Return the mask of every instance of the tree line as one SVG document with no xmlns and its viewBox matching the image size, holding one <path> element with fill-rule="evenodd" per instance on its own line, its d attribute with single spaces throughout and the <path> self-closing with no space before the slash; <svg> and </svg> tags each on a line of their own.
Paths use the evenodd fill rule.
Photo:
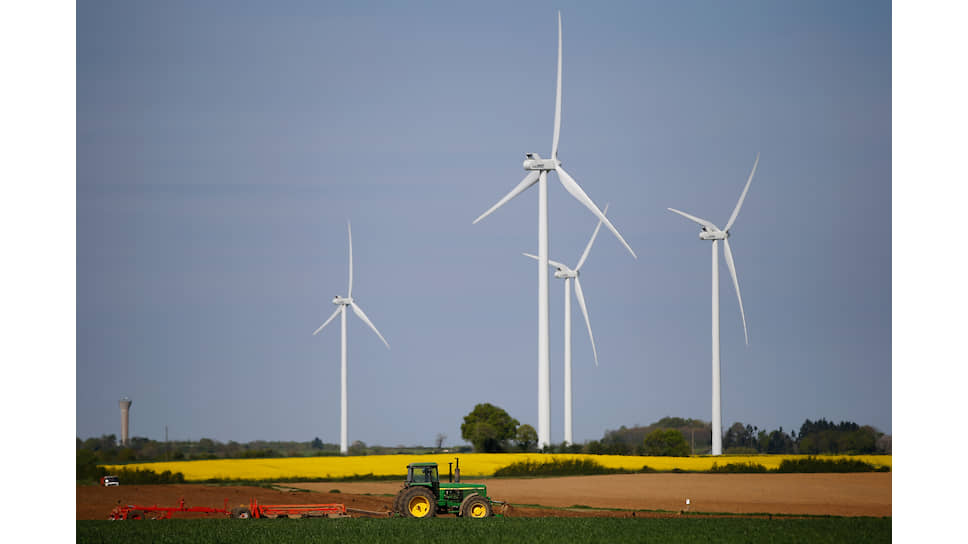
<svg viewBox="0 0 968 544">
<path fill-rule="evenodd" d="M 711 424 L 702 420 L 665 417 L 649 425 L 606 430 L 602 438 L 578 444 L 555 444 L 539 449 L 537 433 L 530 424 L 522 424 L 503 409 L 489 403 L 477 404 L 461 425 L 461 438 L 472 445 L 443 449 L 444 434 L 438 434 L 434 447 L 369 446 L 358 440 L 349 447 L 350 455 L 405 454 L 422 454 L 443 451 L 458 452 L 529 452 L 628 455 L 672 455 L 709 454 L 711 449 Z M 142 437 L 132 437 L 126 445 L 119 444 L 115 434 L 83 440 L 76 438 L 78 467 L 139 462 L 236 458 L 306 457 L 339 455 L 339 445 L 324 442 L 317 437 L 310 441 L 283 441 L 221 442 L 207 438 L 196 441 L 157 441 Z M 822 418 L 815 421 L 807 419 L 798 430 L 768 430 L 737 422 L 729 427 L 723 437 L 723 451 L 727 454 L 769 453 L 774 454 L 860 454 L 891 453 L 891 437 L 870 426 L 847 421 L 836 423 Z"/>
<path fill-rule="evenodd" d="M 245 458 L 270 458 L 336 456 L 340 454 L 338 444 L 324 442 L 317 437 L 310 441 L 254 441 L 243 443 L 233 441 L 223 442 L 207 438 L 197 440 L 156 441 L 143 437 L 131 437 L 126 445 L 120 444 L 115 434 L 107 434 L 102 436 L 76 440 L 77 460 L 80 474 L 90 472 L 85 467 L 143 462 Z M 438 435 L 436 448 L 421 446 L 369 446 L 361 441 L 355 441 L 349 447 L 349 455 L 414 454 L 425 454 L 442 450 L 442 439 L 447 435 Z M 446 450 L 460 453 L 472 451 L 468 445 Z"/>
<path fill-rule="evenodd" d="M 700 420 L 675 417 L 665 417 L 647 426 L 621 427 L 616 430 L 606 430 L 602 439 L 589 441 L 582 444 L 558 444 L 538 449 L 536 431 L 529 425 L 520 423 L 499 407 L 485 403 L 476 406 L 465 418 L 461 428 L 462 438 L 471 443 L 477 452 L 504 452 L 508 451 L 624 455 L 673 455 L 708 454 L 711 450 L 711 424 Z M 868 425 L 863 426 L 847 421 L 836 423 L 822 419 L 815 421 L 805 420 L 799 431 L 768 430 L 737 422 L 728 428 L 723 438 L 723 451 L 727 454 L 767 453 L 772 454 L 870 454 L 891 452 L 891 437 Z"/>
<path fill-rule="evenodd" d="M 194 460 L 230 458 L 260 458 L 339 455 L 339 445 L 325 443 L 318 438 L 305 442 L 285 441 L 254 441 L 246 443 L 231 441 L 224 443 L 204 437 L 197 441 L 157 441 L 142 437 L 133 437 L 124 445 L 120 444 L 114 434 L 83 440 L 76 438 L 77 451 L 87 451 L 101 464 L 124 464 L 132 462 Z M 365 448 L 365 444 L 357 443 L 356 448 Z"/>
</svg>

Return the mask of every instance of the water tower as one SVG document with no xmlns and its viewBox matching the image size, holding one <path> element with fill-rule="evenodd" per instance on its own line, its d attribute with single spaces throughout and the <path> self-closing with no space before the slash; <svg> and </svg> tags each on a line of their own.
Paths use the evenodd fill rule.
<svg viewBox="0 0 968 544">
<path fill-rule="evenodd" d="M 129 411 L 132 401 L 126 397 L 122 397 L 119 402 L 121 415 L 121 445 L 127 445 L 129 436 Z"/>
</svg>

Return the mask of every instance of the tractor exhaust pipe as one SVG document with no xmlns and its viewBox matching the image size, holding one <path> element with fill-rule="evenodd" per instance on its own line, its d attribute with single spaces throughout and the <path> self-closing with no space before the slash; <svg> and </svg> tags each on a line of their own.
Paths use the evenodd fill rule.
<svg viewBox="0 0 968 544">
<path fill-rule="evenodd" d="M 460 483 L 460 475 L 459 462 L 459 458 L 455 457 L 455 471 L 454 478 L 456 483 Z"/>
</svg>

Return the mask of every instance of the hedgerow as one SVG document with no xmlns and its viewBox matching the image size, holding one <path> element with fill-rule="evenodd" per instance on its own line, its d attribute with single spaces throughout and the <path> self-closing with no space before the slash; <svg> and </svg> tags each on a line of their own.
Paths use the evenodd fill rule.
<svg viewBox="0 0 968 544">
<path fill-rule="evenodd" d="M 554 457 L 549 461 L 534 461 L 530 459 L 513 463 L 499 469 L 494 473 L 494 477 L 550 476 L 567 476 L 628 473 L 632 471 L 615 468 L 608 468 L 591 459 L 562 459 Z"/>
</svg>

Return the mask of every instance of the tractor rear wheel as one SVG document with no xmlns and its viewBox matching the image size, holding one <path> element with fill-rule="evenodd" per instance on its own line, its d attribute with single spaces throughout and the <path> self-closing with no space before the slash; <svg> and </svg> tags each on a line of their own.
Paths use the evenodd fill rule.
<svg viewBox="0 0 968 544">
<path fill-rule="evenodd" d="M 421 519 L 435 517 L 437 508 L 436 499 L 431 490 L 425 487 L 411 487 L 403 493 L 400 501 L 404 516 L 408 517 Z"/>
<path fill-rule="evenodd" d="M 144 513 L 140 510 L 129 510 L 126 519 L 129 520 L 144 520 L 145 518 Z"/>
<path fill-rule="evenodd" d="M 402 499 L 408 488 L 403 487 L 394 498 L 393 507 L 393 512 L 403 514 L 403 510 Z"/>
<path fill-rule="evenodd" d="M 477 494 L 472 494 L 464 499 L 461 504 L 459 512 L 462 517 L 478 519 L 491 517 L 493 513 L 489 501 Z"/>
</svg>

